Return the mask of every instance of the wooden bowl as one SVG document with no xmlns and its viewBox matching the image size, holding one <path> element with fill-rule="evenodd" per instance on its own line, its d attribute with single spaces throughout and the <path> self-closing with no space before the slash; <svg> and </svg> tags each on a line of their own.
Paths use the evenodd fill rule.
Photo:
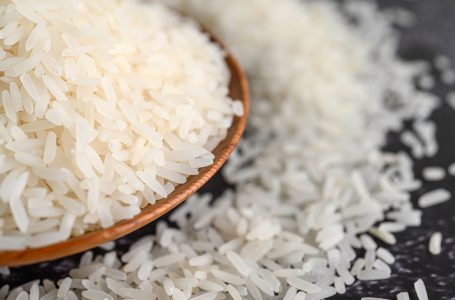
<svg viewBox="0 0 455 300">
<path fill-rule="evenodd" d="M 217 172 L 226 161 L 238 143 L 245 128 L 249 109 L 249 92 L 247 79 L 241 68 L 234 57 L 227 51 L 225 47 L 215 36 L 205 29 L 201 29 L 210 36 L 212 41 L 220 45 L 226 51 L 226 56 L 225 60 L 231 72 L 230 89 L 230 96 L 234 99 L 242 100 L 245 114 L 241 117 L 235 117 L 225 139 L 212 152 L 215 156 L 214 163 L 207 167 L 200 169 L 198 175 L 190 176 L 186 183 L 179 185 L 167 198 L 157 201 L 156 205 L 144 207 L 140 213 L 132 219 L 121 221 L 108 228 L 101 229 L 58 243 L 38 248 L 33 248 L 17 251 L 8 251 L 0 252 L 0 266 L 18 266 L 53 260 L 88 250 L 110 241 L 117 239 L 134 231 L 157 219 L 172 210 L 200 188 Z"/>
</svg>

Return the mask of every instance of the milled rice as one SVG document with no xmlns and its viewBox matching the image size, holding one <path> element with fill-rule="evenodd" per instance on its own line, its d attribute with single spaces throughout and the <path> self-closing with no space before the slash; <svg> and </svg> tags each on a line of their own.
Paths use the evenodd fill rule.
<svg viewBox="0 0 455 300">
<path fill-rule="evenodd" d="M 119 220 L 131 218 L 143 207 L 165 197 L 190 175 L 198 174 L 198 169 L 210 165 L 214 158 L 210 152 L 225 136 L 234 115 L 243 115 L 243 104 L 228 97 L 229 76 L 223 52 L 204 35 L 195 23 L 180 16 L 158 2 L 145 4 L 139 1 L 56 1 L 3 1 L 0 7 L 1 31 L 0 69 L 2 73 L 0 136 L 0 197 L 3 203 L 0 210 L 0 222 L 11 222 L 0 231 L 0 250 L 15 250 L 27 247 L 38 247 L 61 241 L 100 227 L 109 227 Z M 39 199 L 29 195 L 37 188 L 41 191 Z M 65 230 L 56 224 L 66 221 Z M 43 225 L 49 219 L 57 222 Z M 41 211 L 37 207 L 49 207 Z"/>
<path fill-rule="evenodd" d="M 440 167 L 427 167 L 423 169 L 423 178 L 428 181 L 436 181 L 443 180 L 445 177 L 445 173 L 446 175 L 445 169 L 444 169 Z"/>
<path fill-rule="evenodd" d="M 381 151 L 387 132 L 402 129 L 402 120 L 415 117 L 427 125 L 429 115 L 436 104 L 434 96 L 417 90 L 412 83 L 427 70 L 424 64 L 404 62 L 396 56 L 396 38 L 388 17 L 379 12 L 371 3 L 364 1 L 343 5 L 344 10 L 356 19 L 358 24 L 354 25 L 339 10 L 339 5 L 329 1 L 265 0 L 172 0 L 179 9 L 193 14 L 205 22 L 227 42 L 246 68 L 251 78 L 253 105 L 249 134 L 226 167 L 224 174 L 228 181 L 236 185 L 235 191 L 227 191 L 213 201 L 210 195 L 197 195 L 186 201 L 170 218 L 179 227 L 170 229 L 168 223 L 159 223 L 155 234 L 138 241 L 121 258 L 112 253 L 102 257 L 85 254 L 81 260 L 81 266 L 70 273 L 72 278 L 93 278 L 84 282 L 84 289 L 73 289 L 78 296 L 84 291 L 110 293 L 119 298 L 127 298 L 126 293 L 143 293 L 158 299 L 180 299 L 199 298 L 268 299 L 270 294 L 277 299 L 323 299 L 343 292 L 357 280 L 377 280 L 391 277 L 389 264 L 394 262 L 393 254 L 381 248 L 370 234 L 391 244 L 395 242 L 392 234 L 421 223 L 422 212 L 412 207 L 409 193 L 422 185 L 414 178 L 411 159 L 404 153 L 392 154 Z M 128 274 L 126 279 L 112 279 L 107 271 L 107 265 Z M 146 281 L 140 265 L 149 261 L 154 265 Z M 427 129 L 419 132 L 416 127 L 416 139 L 432 136 Z M 436 151 L 423 142 L 422 156 Z M 365 300 L 379 300 L 383 298 L 364 297 Z M 175 152 L 165 156 L 175 159 Z M 54 294 L 55 287 L 46 290 Z"/>
<path fill-rule="evenodd" d="M 410 297 L 408 293 L 406 292 L 399 292 L 401 293 L 397 294 L 397 300 L 410 300 Z"/>
<path fill-rule="evenodd" d="M 418 199 L 418 203 L 419 207 L 424 208 L 443 203 L 447 201 L 451 198 L 451 193 L 448 191 L 444 189 L 440 188 L 426 193 L 424 194 Z"/>
<path fill-rule="evenodd" d="M 436 232 L 432 234 L 429 241 L 429 250 L 432 255 L 439 255 L 441 252 L 442 235 L 440 232 Z"/>
<path fill-rule="evenodd" d="M 427 300 L 429 299 L 428 296 L 424 282 L 420 279 L 414 283 L 415 291 L 419 300 Z"/>
</svg>

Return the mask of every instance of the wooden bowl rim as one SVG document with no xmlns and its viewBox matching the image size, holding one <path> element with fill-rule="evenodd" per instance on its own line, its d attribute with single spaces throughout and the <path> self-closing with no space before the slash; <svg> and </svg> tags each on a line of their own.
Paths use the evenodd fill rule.
<svg viewBox="0 0 455 300">
<path fill-rule="evenodd" d="M 179 185 L 167 198 L 160 200 L 154 205 L 149 205 L 142 209 L 140 213 L 133 218 L 128 220 L 119 221 L 111 227 L 99 229 L 61 242 L 38 248 L 28 248 L 23 250 L 11 251 L 0 251 L 0 266 L 19 266 L 54 260 L 82 252 L 96 247 L 107 242 L 117 239 L 130 233 L 144 226 L 162 216 L 172 210 L 200 188 L 221 168 L 237 145 L 245 129 L 249 110 L 249 85 L 245 74 L 237 61 L 218 38 L 201 25 L 201 30 L 207 34 L 213 42 L 219 45 L 225 52 L 225 61 L 231 73 L 230 86 L 230 94 L 235 88 L 236 83 L 239 90 L 240 97 L 244 108 L 244 113 L 242 117 L 234 117 L 232 125 L 229 129 L 226 137 L 213 151 L 215 158 L 213 165 L 200 169 L 198 175 L 190 176 L 186 183 Z"/>
</svg>

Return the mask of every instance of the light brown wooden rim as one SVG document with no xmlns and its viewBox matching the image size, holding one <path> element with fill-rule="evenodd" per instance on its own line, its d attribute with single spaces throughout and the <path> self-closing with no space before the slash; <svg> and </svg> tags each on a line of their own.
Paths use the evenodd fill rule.
<svg viewBox="0 0 455 300">
<path fill-rule="evenodd" d="M 172 210 L 200 188 L 216 173 L 227 160 L 237 145 L 244 131 L 246 125 L 249 108 L 249 90 L 247 78 L 236 60 L 230 53 L 219 39 L 205 29 L 203 29 L 211 38 L 211 40 L 220 45 L 226 52 L 226 62 L 231 72 L 230 91 L 230 96 L 235 99 L 242 100 L 245 114 L 241 117 L 235 117 L 226 137 L 214 150 L 215 159 L 213 164 L 207 167 L 200 169 L 199 175 L 189 177 L 186 183 L 178 186 L 174 192 L 169 195 L 166 199 L 159 200 L 156 205 L 146 207 L 136 216 L 133 219 L 121 221 L 108 228 L 102 229 L 87 233 L 81 236 L 74 237 L 66 241 L 39 248 L 32 248 L 19 251 L 8 251 L 0 252 L 0 266 L 18 266 L 53 260 L 85 251 L 93 248 L 126 235 L 140 228 L 162 216 Z"/>
</svg>

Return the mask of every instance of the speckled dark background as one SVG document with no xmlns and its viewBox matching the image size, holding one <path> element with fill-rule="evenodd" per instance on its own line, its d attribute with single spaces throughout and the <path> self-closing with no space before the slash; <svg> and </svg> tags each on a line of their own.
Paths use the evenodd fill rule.
<svg viewBox="0 0 455 300">
<path fill-rule="evenodd" d="M 397 235 L 399 243 L 389 249 L 395 254 L 397 260 L 393 267 L 393 275 L 391 279 L 377 282 L 358 282 L 348 288 L 347 294 L 331 298 L 340 300 L 357 299 L 368 296 L 394 299 L 396 294 L 401 291 L 410 291 L 412 299 L 418 299 L 413 291 L 413 284 L 419 277 L 425 280 L 430 299 L 434 300 L 455 299 L 455 198 L 451 202 L 424 210 L 423 225 L 417 228 L 411 228 Z M 402 37 L 400 54 L 406 59 L 422 59 L 431 60 L 436 54 L 444 54 L 448 56 L 455 62 L 455 0 L 378 0 L 381 7 L 404 7 L 413 12 L 417 15 L 417 24 L 411 29 L 402 30 Z M 435 158 L 416 161 L 414 170 L 419 178 L 422 167 L 433 165 L 440 166 L 446 166 L 455 161 L 455 111 L 445 104 L 432 115 L 438 126 L 437 134 L 441 149 Z M 9 284 L 14 286 L 38 278 L 58 279 L 64 277 L 70 268 L 75 267 L 81 255 L 77 255 L 53 262 L 20 268 L 12 270 L 12 274 L 7 277 L 0 276 L 0 285 Z M 429 236 L 435 231 L 440 231 L 443 235 L 443 250 L 440 256 L 432 256 L 428 254 L 427 248 Z M 154 232 L 154 223 L 118 241 L 117 246 L 120 251 L 124 251 L 128 245 L 139 237 Z M 432 183 L 425 183 L 423 188 L 414 194 L 414 199 L 426 191 L 439 187 L 444 187 L 451 190 L 455 196 L 455 178 L 448 177 L 445 181 Z M 204 187 L 203 191 L 219 194 L 226 186 L 219 174 Z M 399 144 L 397 135 L 391 133 L 386 148 L 391 151 L 406 150 Z M 451 87 L 438 83 L 434 92 L 443 98 Z"/>
</svg>

